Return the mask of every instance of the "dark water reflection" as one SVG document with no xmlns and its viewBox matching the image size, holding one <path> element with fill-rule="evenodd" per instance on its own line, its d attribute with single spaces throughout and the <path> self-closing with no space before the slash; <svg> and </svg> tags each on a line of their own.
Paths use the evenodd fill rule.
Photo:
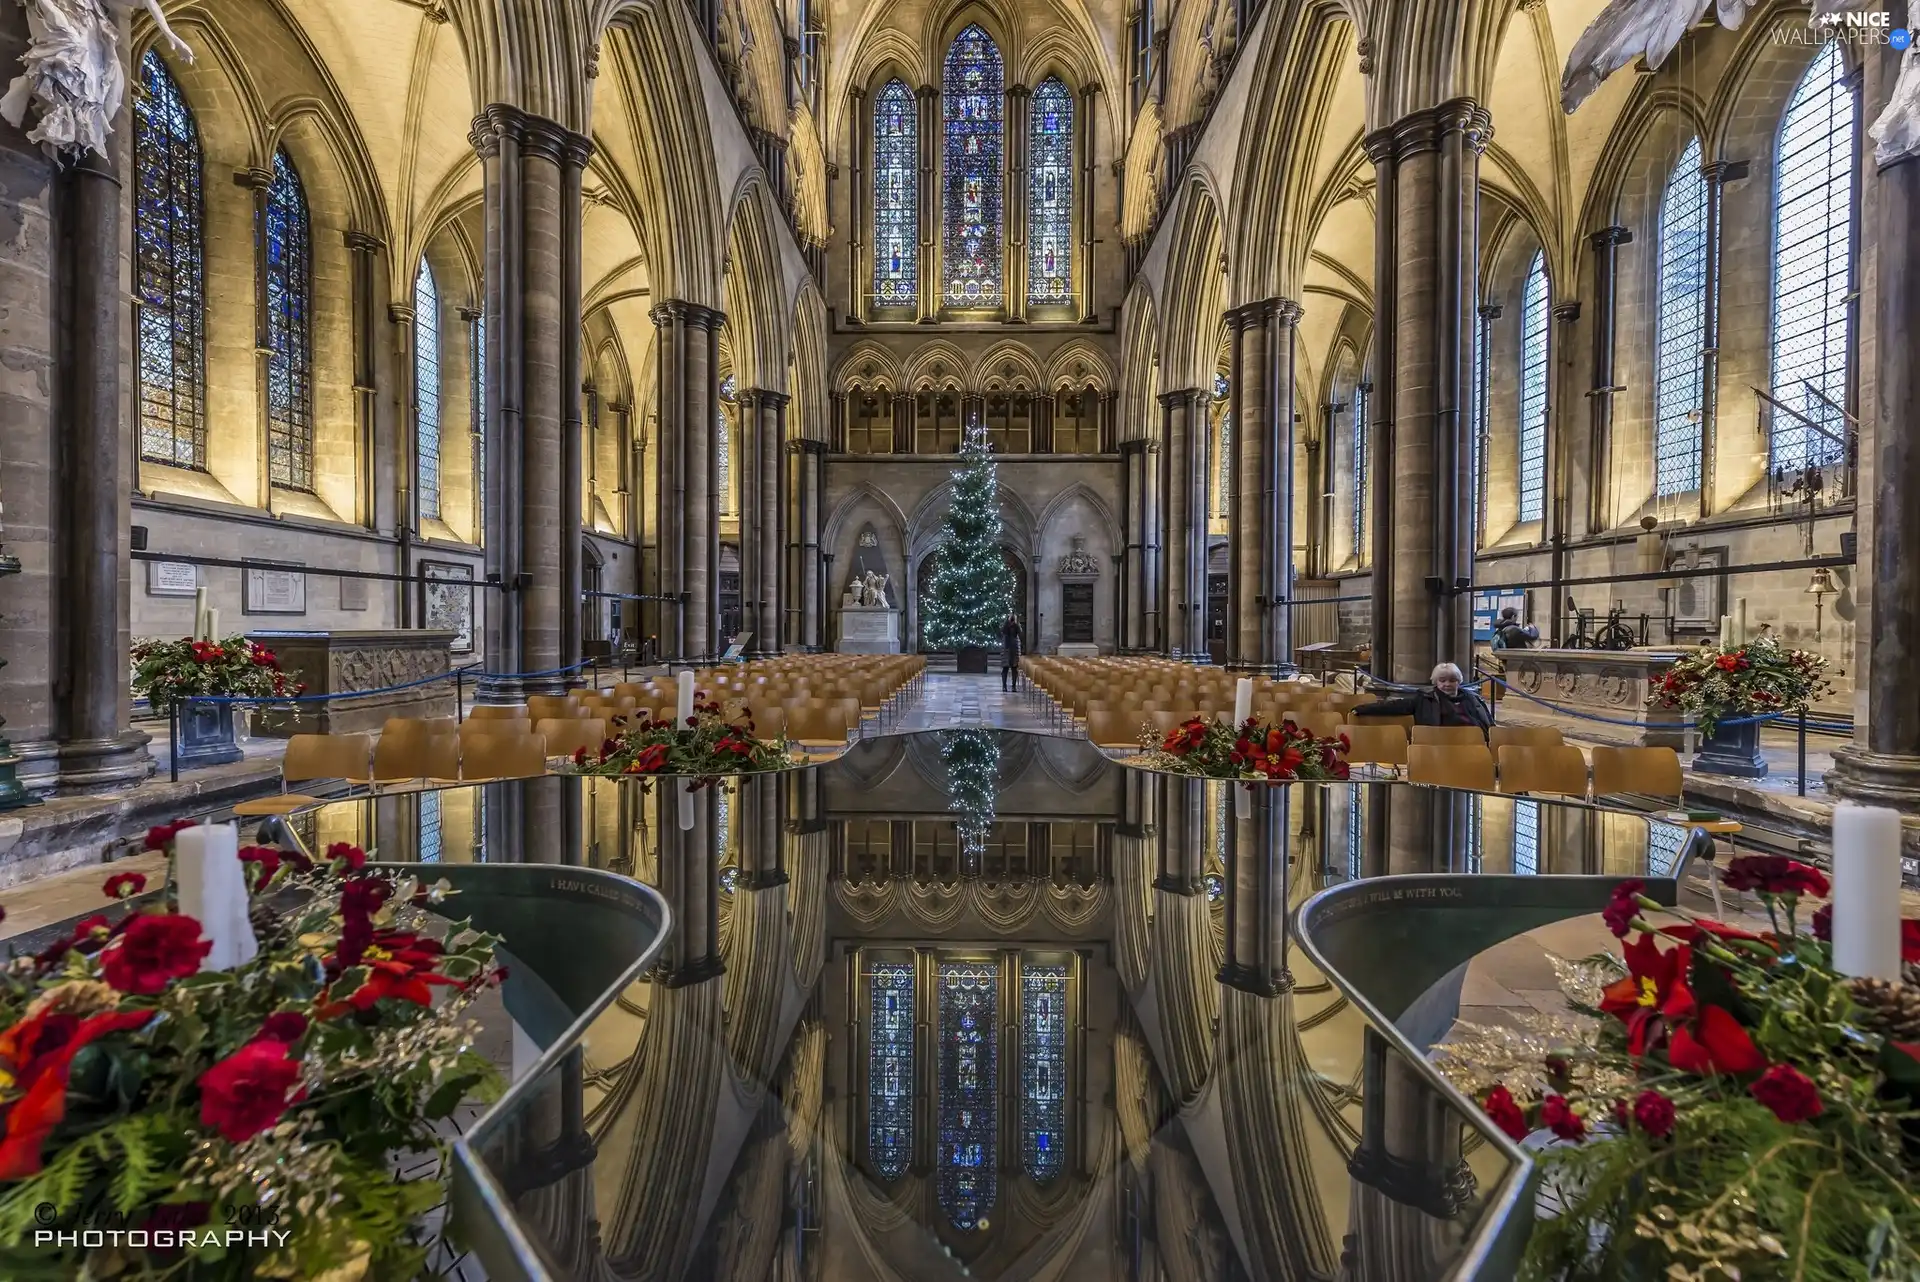
<svg viewBox="0 0 1920 1282">
<path fill-rule="evenodd" d="M 1638 819 L 1579 807 L 1366 784 L 1236 790 L 1118 768 L 1081 742 L 986 731 L 872 739 L 832 764 L 785 776 L 738 778 L 685 797 L 673 787 L 554 778 L 327 807 L 310 838 L 377 840 L 384 853 L 593 865 L 652 882 L 671 902 L 677 924 L 658 969 L 612 1004 L 480 1148 L 533 1250 L 554 1277 L 660 1279 L 1423 1279 L 1447 1276 L 1511 1173 L 1507 1157 L 1375 1031 L 1289 939 L 1290 910 L 1334 881 L 1406 872 L 1642 873 L 1679 839 Z"/>
</svg>

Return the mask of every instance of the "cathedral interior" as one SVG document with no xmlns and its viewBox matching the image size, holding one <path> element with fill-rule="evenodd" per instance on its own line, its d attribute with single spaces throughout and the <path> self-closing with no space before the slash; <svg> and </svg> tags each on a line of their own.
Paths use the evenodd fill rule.
<svg viewBox="0 0 1920 1282">
<path fill-rule="evenodd" d="M 95 149 L 0 125 L 0 888 L 98 865 L 161 816 L 275 790 L 285 730 L 253 715 L 228 765 L 190 770 L 193 745 L 134 685 L 142 639 L 244 634 L 307 660 L 314 696 L 462 680 L 447 705 L 563 694 L 575 674 L 826 652 L 928 655 L 924 707 L 796 784 L 741 785 L 701 804 L 699 852 L 649 800 L 609 787 L 491 799 L 340 802 L 306 824 L 452 859 L 574 862 L 659 886 L 677 922 L 662 965 L 595 1018 L 587 1051 L 490 1150 L 556 1278 L 1438 1279 L 1472 1263 L 1507 1161 L 1291 938 L 1290 914 L 1333 881 L 1432 870 L 1627 872 L 1677 858 L 1674 832 L 1609 826 L 1500 797 L 1428 832 L 1357 786 L 1227 819 L 1227 791 L 1140 782 L 1026 701 L 952 671 L 926 615 L 963 441 L 990 449 L 1015 614 L 1028 655 L 1159 656 L 1243 672 L 1353 672 L 1412 687 L 1449 660 L 1477 676 L 1506 607 L 1538 638 L 1501 715 L 1544 709 L 1600 741 L 1643 711 L 1642 651 L 1766 636 L 1824 659 L 1827 680 L 1786 781 L 1686 795 L 1811 842 L 1842 798 L 1920 811 L 1920 512 L 1900 496 L 1920 475 L 1920 154 L 1910 46 L 1786 0 L 1712 7 L 1595 0 L 479 0 L 0 0 L 0 62 L 18 75 L 62 14 L 91 14 L 126 87 Z M 1670 52 L 1570 64 L 1590 27 L 1655 8 L 1686 9 Z M 971 834 L 949 814 L 956 732 L 990 745 L 991 823 Z M 1784 721 L 1756 747 L 1784 775 L 1797 747 Z M 574 1122 L 596 1138 L 592 1162 L 560 1161 Z M 1588 661 L 1604 628 L 1623 639 L 1614 668 Z M 1413 1111 L 1429 1120 L 1417 1161 L 1399 1147 Z"/>
</svg>

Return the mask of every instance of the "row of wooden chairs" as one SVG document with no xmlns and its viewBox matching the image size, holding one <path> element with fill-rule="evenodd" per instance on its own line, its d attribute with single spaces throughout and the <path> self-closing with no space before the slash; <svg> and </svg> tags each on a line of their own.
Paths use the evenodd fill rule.
<svg viewBox="0 0 1920 1282">
<path fill-rule="evenodd" d="M 1485 744 L 1469 744 L 1411 744 L 1406 775 L 1411 782 L 1478 791 L 1536 795 L 1550 794 L 1583 798 L 1628 794 L 1679 801 L 1683 790 L 1683 778 L 1677 753 L 1669 747 L 1592 747 L 1591 766 L 1579 747 L 1504 743 L 1496 752 Z"/>
<path fill-rule="evenodd" d="M 282 793 L 237 804 L 233 811 L 241 816 L 286 814 L 320 802 L 321 798 L 287 790 L 289 784 L 338 779 L 353 787 L 419 781 L 468 783 L 537 776 L 547 772 L 550 744 L 539 732 L 514 730 L 503 732 L 490 729 L 491 723 L 468 723 L 475 729 L 437 730 L 420 721 L 419 729 L 405 728 L 380 734 L 299 734 L 289 737 L 281 768 Z"/>
</svg>

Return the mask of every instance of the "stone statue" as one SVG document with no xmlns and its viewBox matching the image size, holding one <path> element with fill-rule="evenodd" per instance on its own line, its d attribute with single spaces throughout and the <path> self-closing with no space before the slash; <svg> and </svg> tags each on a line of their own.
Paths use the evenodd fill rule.
<svg viewBox="0 0 1920 1282">
<path fill-rule="evenodd" d="M 863 582 L 864 603 L 869 607 L 886 609 L 891 608 L 887 599 L 887 587 L 890 580 L 870 570 L 864 577 Z"/>
<path fill-rule="evenodd" d="M 38 122 L 26 137 L 43 145 L 51 157 L 76 159 L 89 150 L 108 156 L 107 137 L 124 100 L 126 81 L 119 45 L 121 14 L 140 7 L 152 16 L 163 38 L 177 55 L 191 62 L 191 50 L 169 27 L 158 0 L 17 0 L 26 11 L 32 41 L 21 59 L 25 70 L 13 80 L 0 104 L 0 116 L 19 128 L 24 122 L 29 99 L 39 105 Z"/>
</svg>

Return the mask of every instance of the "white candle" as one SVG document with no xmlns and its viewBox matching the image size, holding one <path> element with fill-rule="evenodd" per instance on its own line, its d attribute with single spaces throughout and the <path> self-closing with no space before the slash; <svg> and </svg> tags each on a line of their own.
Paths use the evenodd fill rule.
<svg viewBox="0 0 1920 1282">
<path fill-rule="evenodd" d="M 203 586 L 195 588 L 195 597 L 194 620 L 192 634 L 192 639 L 197 640 L 205 639 L 204 629 L 207 609 L 207 588 Z"/>
<path fill-rule="evenodd" d="M 1834 808 L 1832 840 L 1833 858 L 1831 934 L 1835 969 L 1844 975 L 1898 980 L 1901 973 L 1900 927 L 1901 821 L 1894 809 L 1841 803 Z"/>
<path fill-rule="evenodd" d="M 206 638 L 209 642 L 219 639 L 219 610 L 210 607 L 206 612 Z"/>
<path fill-rule="evenodd" d="M 214 945 L 202 963 L 202 970 L 228 970 L 250 961 L 258 951 L 249 917 L 245 875 L 238 858 L 239 841 L 237 824 L 199 825 L 182 830 L 175 836 L 175 877 L 181 914 L 199 921 L 202 936 Z"/>
<path fill-rule="evenodd" d="M 1723 651 L 1732 648 L 1733 642 L 1733 629 L 1731 616 L 1722 615 L 1720 622 L 1719 646 Z"/>
<path fill-rule="evenodd" d="M 683 831 L 691 830 L 694 822 L 694 809 L 691 782 L 677 784 L 678 798 L 678 828 Z"/>
<path fill-rule="evenodd" d="M 1250 718 L 1253 689 L 1252 678 L 1244 677 L 1236 681 L 1233 720 L 1233 728 L 1237 731 Z"/>
<path fill-rule="evenodd" d="M 695 678 L 692 670 L 683 670 L 678 675 L 676 728 L 685 728 L 693 715 L 695 692 Z"/>
</svg>

